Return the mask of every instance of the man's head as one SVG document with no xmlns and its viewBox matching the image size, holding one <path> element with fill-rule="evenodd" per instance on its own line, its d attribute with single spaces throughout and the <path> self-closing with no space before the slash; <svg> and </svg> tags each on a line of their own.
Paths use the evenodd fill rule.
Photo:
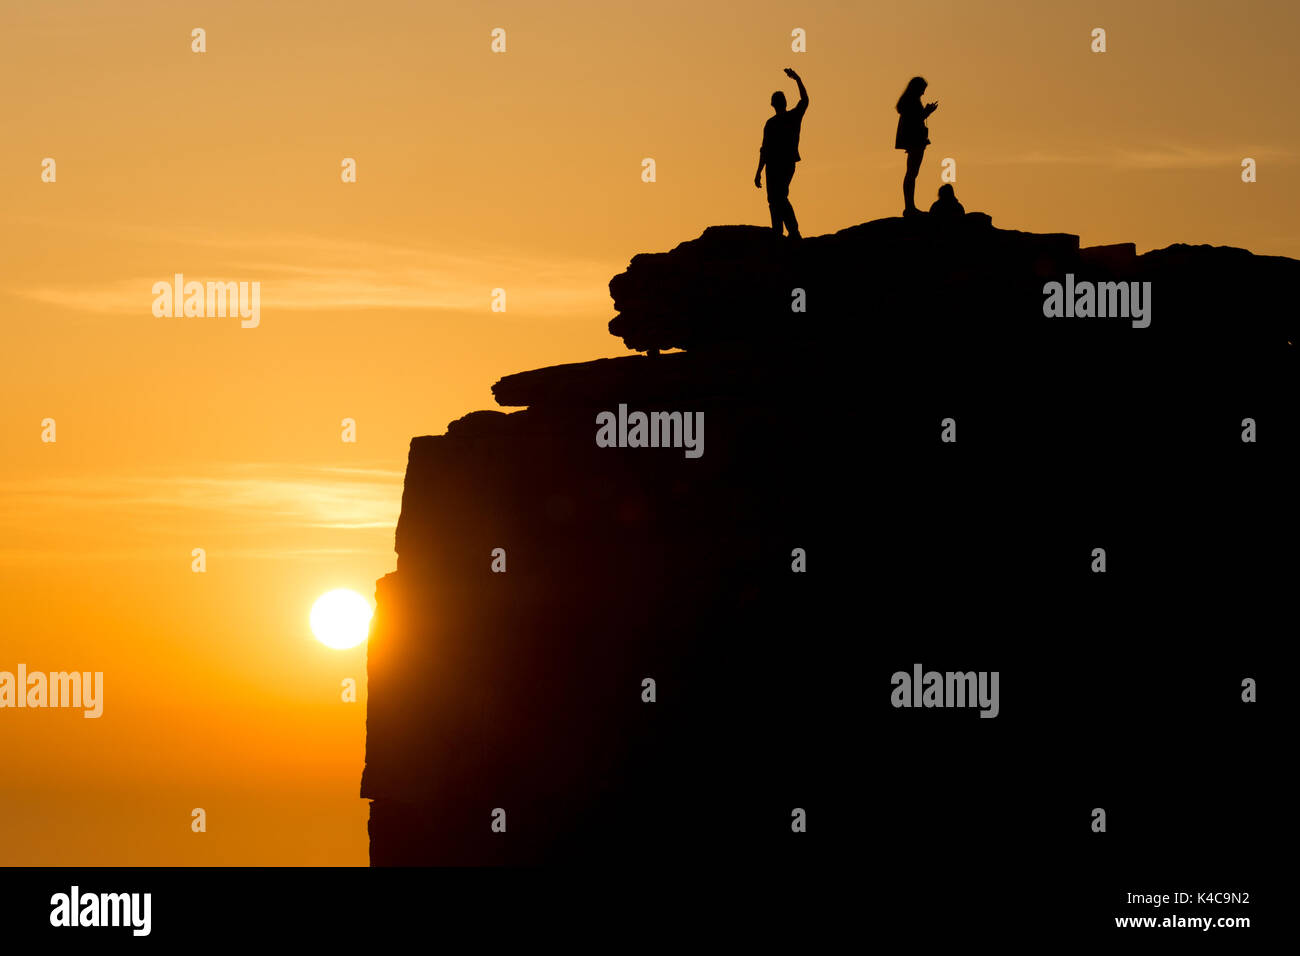
<svg viewBox="0 0 1300 956">
<path fill-rule="evenodd" d="M 770 102 L 775 111 L 779 113 L 786 111 L 787 107 L 787 103 L 785 95 L 782 91 L 777 91 L 772 94 Z"/>
</svg>

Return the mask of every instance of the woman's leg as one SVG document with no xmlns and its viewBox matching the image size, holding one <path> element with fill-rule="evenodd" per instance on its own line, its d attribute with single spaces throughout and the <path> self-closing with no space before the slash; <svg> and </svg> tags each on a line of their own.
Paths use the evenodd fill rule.
<svg viewBox="0 0 1300 956">
<path fill-rule="evenodd" d="M 905 202 L 905 211 L 915 210 L 914 194 L 916 181 L 922 161 L 924 148 L 906 152 L 907 164 L 905 176 L 903 182 L 903 191 Z"/>
</svg>

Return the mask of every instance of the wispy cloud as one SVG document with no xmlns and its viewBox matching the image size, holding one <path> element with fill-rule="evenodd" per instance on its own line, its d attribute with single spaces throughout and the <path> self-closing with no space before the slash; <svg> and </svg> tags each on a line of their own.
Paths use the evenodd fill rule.
<svg viewBox="0 0 1300 956">
<path fill-rule="evenodd" d="M 1286 151 L 1269 147 L 1255 149 L 1248 153 L 1241 152 L 1241 148 L 1230 149 L 1181 144 L 1160 144 L 1141 149 L 1084 149 L 1064 151 L 1034 150 L 980 158 L 979 162 L 1004 165 L 1059 165 L 1098 166 L 1122 169 L 1154 170 L 1188 170 L 1237 169 L 1246 154 L 1259 161 L 1290 161 Z"/>
<path fill-rule="evenodd" d="M 183 231 L 167 243 L 203 252 L 170 252 L 158 258 L 158 273 L 125 277 L 91 285 L 21 286 L 9 289 L 14 295 L 62 308 L 97 313 L 150 313 L 153 284 L 181 272 L 187 281 L 260 281 L 262 309 L 303 310 L 393 309 L 446 310 L 482 310 L 488 306 L 491 289 L 501 287 L 513 293 L 512 307 L 538 311 L 564 312 L 607 303 L 608 264 L 585 259 L 559 260 L 487 252 L 449 252 L 428 248 L 293 235 L 217 239 Z M 113 225 L 105 228 L 129 241 L 157 241 L 156 232 Z M 186 263 L 203 263 L 202 272 Z"/>
<path fill-rule="evenodd" d="M 96 509 L 111 507 L 156 510 L 211 510 L 232 517 L 244 516 L 280 526 L 319 527 L 394 527 L 399 508 L 403 472 L 383 469 L 343 468 L 258 463 L 214 466 L 213 474 L 169 476 L 94 476 L 45 479 L 38 485 L 0 484 L 0 495 L 14 511 L 48 504 Z"/>
<path fill-rule="evenodd" d="M 349 534 L 394 529 L 400 509 L 403 472 L 376 468 L 259 464 L 217 464 L 207 474 L 94 476 L 46 478 L 36 484 L 9 482 L 0 485 L 0 529 L 21 531 L 52 525 L 76 527 L 78 514 L 112 515 L 145 532 L 164 533 L 179 522 L 205 517 L 219 524 L 223 534 L 245 537 L 253 546 L 239 550 L 247 556 L 314 557 L 374 550 L 373 541 L 348 537 L 322 546 L 322 532 Z M 9 558 L 32 549 L 20 546 L 0 552 Z M 266 549 L 255 544 L 269 537 L 281 546 Z"/>
</svg>

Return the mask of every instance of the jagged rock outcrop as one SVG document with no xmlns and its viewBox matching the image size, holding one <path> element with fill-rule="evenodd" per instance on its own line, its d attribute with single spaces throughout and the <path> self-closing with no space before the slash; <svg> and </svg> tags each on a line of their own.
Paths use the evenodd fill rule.
<svg viewBox="0 0 1300 956">
<path fill-rule="evenodd" d="M 1222 342 L 1279 343 L 1295 336 L 1284 334 L 1284 313 L 1266 307 L 1284 298 L 1297 273 L 1295 260 L 1257 255 L 1239 249 L 1178 245 L 1137 256 L 1131 243 L 1081 249 L 1077 235 L 1037 234 L 994 228 L 988 215 L 973 213 L 951 223 L 925 216 L 876 220 L 823 236 L 791 242 L 757 226 L 717 226 L 665 253 L 639 254 L 609 285 L 618 314 L 608 326 L 632 350 L 843 348 L 880 339 L 962 343 L 1022 337 L 1079 339 L 1081 330 L 1043 320 L 1043 283 L 1067 276 L 1095 281 L 1152 280 L 1156 321 L 1145 343 L 1214 334 Z M 1122 324 L 1098 322 L 1086 335 L 1119 334 Z M 804 289 L 806 312 L 792 312 L 794 289 Z M 1225 309 L 1239 314 L 1235 323 L 1222 322 Z"/>
<path fill-rule="evenodd" d="M 631 348 L 687 351 L 607 359 L 510 374 L 492 388 L 503 411 L 477 411 L 410 445 L 393 573 L 380 580 L 368 654 L 369 694 L 363 797 L 369 797 L 372 864 L 427 864 L 627 861 L 826 862 L 835 857 L 865 786 L 906 787 L 915 753 L 861 729 L 863 712 L 888 708 L 878 686 L 864 693 L 862 655 L 875 643 L 906 632 L 926 650 L 962 648 L 961 636 L 985 626 L 1022 636 L 1051 618 L 1053 642 L 1095 623 L 1087 608 L 1055 621 L 1062 567 L 1061 522 L 1126 535 L 1136 486 L 1183 488 L 1171 456 L 1222 425 L 1230 445 L 1243 409 L 1275 408 L 1296 313 L 1272 308 L 1270 295 L 1295 288 L 1300 263 L 1231 249 L 1176 246 L 1138 256 L 1130 244 L 1080 250 L 1077 237 L 995 230 L 985 217 L 972 216 L 952 229 L 927 221 L 880 220 L 792 244 L 756 227 L 717 227 L 667 253 L 640 255 L 610 285 L 618 315 L 609 326 Z M 1120 320 L 1053 320 L 1043 317 L 1043 284 L 1071 272 L 1081 278 L 1153 281 L 1153 323 L 1143 330 Z M 702 455 L 689 458 L 684 447 L 600 447 L 597 416 L 621 409 L 703 416 Z M 1142 504 L 1142 528 L 1179 543 L 1179 510 L 1201 492 L 1190 483 L 1162 508 Z M 1009 770 L 1011 756 L 946 752 L 956 781 Z M 1081 444 L 1100 434 L 1138 478 L 1091 469 Z M 1005 588 L 965 587 L 972 567 L 1004 567 Z M 792 807 L 823 814 L 807 835 L 790 832 Z M 957 415 L 965 444 L 940 445 L 940 421 Z M 1006 467 L 1030 442 L 1032 470 Z M 806 291 L 807 312 L 791 312 L 793 288 Z M 506 811 L 506 833 L 491 830 L 495 809 Z M 655 680 L 656 702 L 643 701 L 645 679 Z M 505 573 L 492 571 L 495 548 L 504 551 Z M 1172 362 L 1192 350 L 1207 362 Z M 802 552 L 812 574 L 792 571 Z"/>
</svg>

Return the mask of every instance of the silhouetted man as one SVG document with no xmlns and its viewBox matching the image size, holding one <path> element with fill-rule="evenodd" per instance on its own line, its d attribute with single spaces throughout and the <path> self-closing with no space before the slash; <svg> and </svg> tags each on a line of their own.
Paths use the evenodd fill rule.
<svg viewBox="0 0 1300 956">
<path fill-rule="evenodd" d="M 797 83 L 800 95 L 799 101 L 793 110 L 787 110 L 786 97 L 782 91 L 772 93 L 771 104 L 776 114 L 765 123 L 758 167 L 754 180 L 755 186 L 761 188 L 761 176 L 765 165 L 767 169 L 767 195 L 773 230 L 781 236 L 784 223 L 791 238 L 800 238 L 797 221 L 788 196 L 790 183 L 795 171 L 795 165 L 800 159 L 798 147 L 802 119 L 809 103 L 808 95 L 802 80 L 793 69 L 788 68 L 783 72 Z"/>
</svg>

